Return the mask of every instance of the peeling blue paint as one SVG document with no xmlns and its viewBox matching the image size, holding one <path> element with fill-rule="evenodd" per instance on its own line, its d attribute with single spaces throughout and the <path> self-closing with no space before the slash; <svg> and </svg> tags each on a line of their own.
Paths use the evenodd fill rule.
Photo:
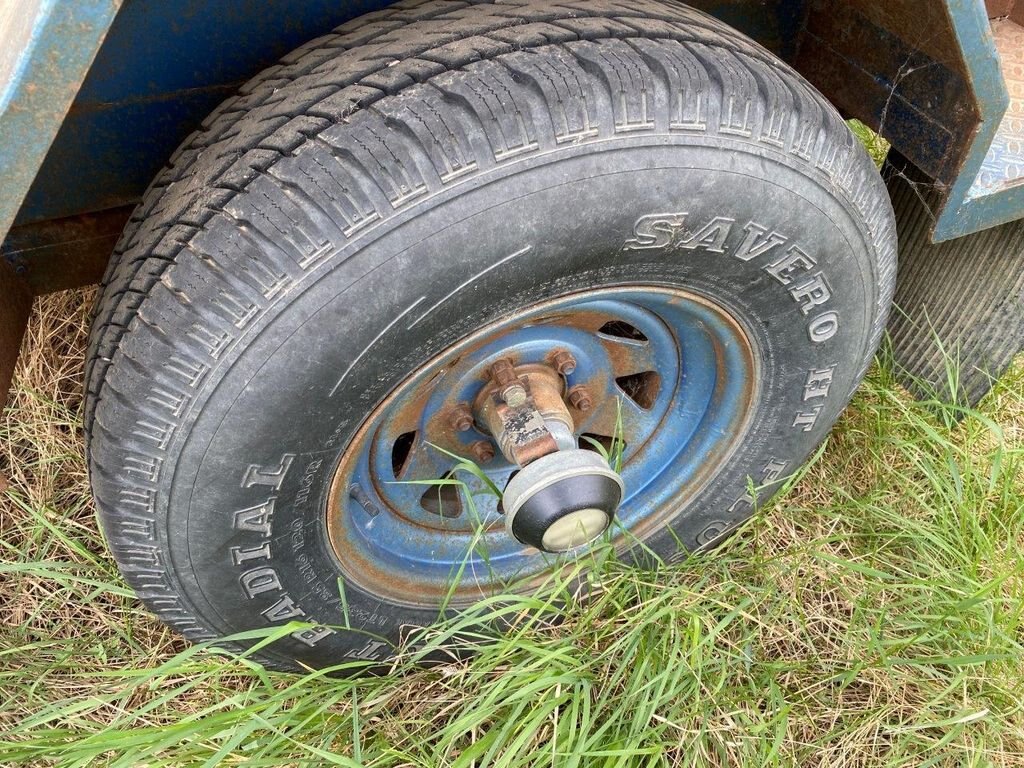
<svg viewBox="0 0 1024 768">
<path fill-rule="evenodd" d="M 33 8 L 25 7 L 24 12 L 35 14 L 31 32 L 4 88 L 0 103 L 0 228 L 0 233 L 6 233 L 56 134 L 120 4 L 120 0 L 46 0 Z"/>
</svg>

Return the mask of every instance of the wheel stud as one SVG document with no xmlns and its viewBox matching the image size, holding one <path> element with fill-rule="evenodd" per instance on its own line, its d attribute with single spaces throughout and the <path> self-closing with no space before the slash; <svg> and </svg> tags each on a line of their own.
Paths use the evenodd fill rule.
<svg viewBox="0 0 1024 768">
<path fill-rule="evenodd" d="M 468 431 L 473 426 L 473 414 L 469 407 L 465 404 L 458 404 L 452 411 L 449 417 L 449 422 L 452 428 L 460 432 Z"/>
<path fill-rule="evenodd" d="M 569 402 L 573 407 L 582 412 L 589 411 L 593 406 L 593 402 L 589 392 L 586 387 L 582 385 L 578 385 L 569 390 L 568 395 Z"/>
<path fill-rule="evenodd" d="M 495 452 L 491 443 L 487 441 L 481 440 L 474 443 L 469 447 L 476 461 L 481 464 L 486 464 L 493 460 L 495 456 Z"/>
<path fill-rule="evenodd" d="M 512 408 L 517 408 L 523 405 L 527 399 L 527 394 L 525 389 L 522 384 L 516 383 L 508 386 L 501 393 L 501 397 L 508 406 Z"/>
<path fill-rule="evenodd" d="M 517 408 L 523 405 L 527 399 L 527 393 L 525 388 L 519 380 L 511 361 L 502 358 L 491 365 L 489 372 L 490 378 L 500 387 L 499 396 L 509 407 Z"/>
<path fill-rule="evenodd" d="M 556 369 L 561 375 L 566 376 L 570 375 L 575 371 L 577 364 L 576 360 L 572 354 L 564 350 L 556 350 L 551 357 L 551 362 Z"/>
</svg>

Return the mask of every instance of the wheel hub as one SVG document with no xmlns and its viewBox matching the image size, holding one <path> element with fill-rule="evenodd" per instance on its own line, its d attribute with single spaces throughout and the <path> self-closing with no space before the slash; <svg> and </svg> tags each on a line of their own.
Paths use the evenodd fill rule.
<svg viewBox="0 0 1024 768">
<path fill-rule="evenodd" d="M 566 387 L 558 371 L 546 364 L 529 364 L 517 367 L 508 359 L 500 359 L 489 370 L 490 383 L 480 391 L 474 412 L 497 443 L 506 459 L 521 468 L 509 481 L 502 496 L 506 531 L 517 540 L 544 552 L 564 552 L 590 543 L 607 529 L 624 494 L 623 480 L 609 465 L 606 459 L 593 452 L 577 448 L 574 420 L 563 397 Z M 547 357 L 563 369 L 575 370 L 575 359 L 563 350 L 556 350 Z"/>
</svg>

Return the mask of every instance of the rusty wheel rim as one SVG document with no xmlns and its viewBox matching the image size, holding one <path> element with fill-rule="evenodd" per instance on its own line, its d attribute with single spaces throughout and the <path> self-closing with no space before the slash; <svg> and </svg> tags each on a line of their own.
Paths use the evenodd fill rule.
<svg viewBox="0 0 1024 768">
<path fill-rule="evenodd" d="M 338 462 L 324 514 L 330 543 L 346 581 L 385 600 L 414 607 L 460 606 L 506 589 L 526 590 L 577 552 L 557 557 L 519 544 L 506 533 L 499 501 L 487 486 L 503 488 L 516 467 L 505 460 L 470 407 L 488 381 L 486 372 L 496 359 L 507 358 L 520 365 L 550 361 L 554 350 L 571 352 L 576 367 L 562 376 L 565 396 L 584 387 L 591 401 L 588 408 L 571 407 L 581 448 L 610 443 L 621 417 L 622 475 L 628 488 L 615 525 L 606 535 L 618 548 L 649 537 L 676 517 L 727 461 L 749 426 L 757 399 L 757 360 L 749 335 L 738 320 L 722 306 L 692 292 L 657 286 L 626 286 L 572 294 L 533 306 L 473 333 L 415 370 L 368 415 Z M 476 462 L 489 481 L 458 468 L 454 454 Z M 465 486 L 421 484 L 439 480 L 462 482 Z"/>
</svg>

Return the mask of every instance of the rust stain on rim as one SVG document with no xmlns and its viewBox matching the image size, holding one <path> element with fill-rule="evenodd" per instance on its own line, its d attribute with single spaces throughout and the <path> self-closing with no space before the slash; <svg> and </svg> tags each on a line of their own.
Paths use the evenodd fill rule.
<svg viewBox="0 0 1024 768">
<path fill-rule="evenodd" d="M 478 600 L 503 591 L 502 587 L 512 587 L 517 594 L 529 593 L 550 579 L 555 572 L 573 568 L 574 562 L 550 564 L 550 560 L 536 571 L 504 585 L 465 579 L 474 569 L 467 564 L 462 582 L 454 587 L 425 588 L 422 580 L 397 578 L 354 547 L 345 545 L 343 501 L 350 497 L 349 477 L 352 464 L 360 455 L 380 416 L 412 386 L 434 386 L 439 376 L 465 355 L 492 341 L 492 335 L 508 321 L 496 321 L 443 351 L 411 373 L 366 417 L 341 457 L 332 479 L 325 512 L 328 537 L 340 569 L 348 581 L 369 593 L 412 608 L 436 608 L 443 604 L 453 608 L 467 607 Z M 750 335 L 730 312 L 716 302 L 686 290 L 655 285 L 623 285 L 566 295 L 525 308 L 524 312 L 540 312 L 579 297 L 598 300 L 623 292 L 642 290 L 670 295 L 672 303 L 689 300 L 715 313 L 731 329 L 731 337 L 739 341 L 747 373 L 740 398 L 742 405 L 729 427 L 733 439 L 719 442 L 716 449 L 708 453 L 699 470 L 671 501 L 655 514 L 649 514 L 629 528 L 629 536 L 619 534 L 614 543 L 616 553 L 621 554 L 630 548 L 632 539 L 646 539 L 675 519 L 708 484 L 741 443 L 753 418 L 759 387 L 759 365 L 750 342 Z M 716 371 L 720 381 L 726 374 L 722 341 L 713 335 Z M 454 436 L 455 431 L 447 422 L 447 413 L 442 409 L 434 416 L 443 432 Z M 422 405 L 430 393 L 415 393 L 403 409 Z M 717 386 L 709 408 L 719 406 L 724 394 Z M 565 325 L 585 328 L 596 333 L 598 329 L 578 320 Z M 561 318 L 556 315 L 524 323 L 529 326 Z M 415 383 L 422 373 L 436 367 L 437 371 L 423 382 Z M 600 318 L 601 312 L 572 311 L 577 318 L 592 315 Z M 486 528 L 485 533 L 504 528 L 499 520 Z M 422 526 L 423 535 L 437 535 L 435 530 Z M 640 451 L 654 439 L 654 432 L 639 447 Z M 447 367 L 442 365 L 446 358 L 451 358 Z M 380 514 L 391 514 L 386 507 Z M 515 361 L 514 350 L 508 354 Z"/>
</svg>

